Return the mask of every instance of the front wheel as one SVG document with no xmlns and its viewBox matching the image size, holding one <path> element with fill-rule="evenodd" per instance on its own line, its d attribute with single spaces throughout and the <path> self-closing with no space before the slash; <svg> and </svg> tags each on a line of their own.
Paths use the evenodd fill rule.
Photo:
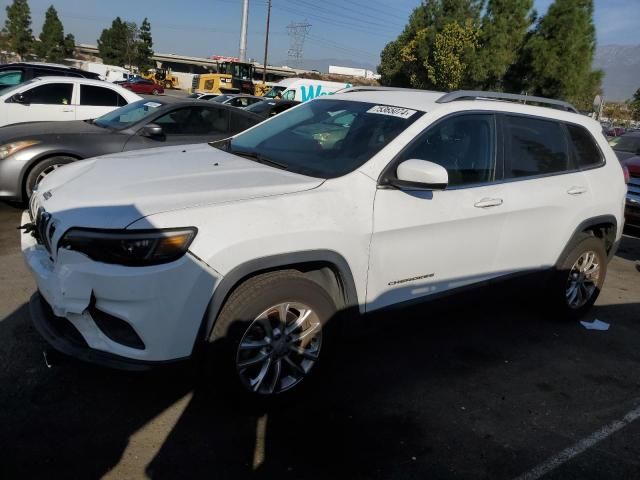
<svg viewBox="0 0 640 480">
<path fill-rule="evenodd" d="M 607 270 L 608 259 L 603 240 L 593 236 L 585 234 L 564 259 L 554 275 L 554 280 L 551 284 L 551 295 L 554 301 L 554 305 L 559 309 L 564 318 L 575 319 L 582 317 L 595 303 L 603 286 Z"/>
<path fill-rule="evenodd" d="M 212 346 L 211 371 L 218 371 L 228 378 L 236 388 L 251 396 L 272 397 L 301 387 L 318 367 L 330 343 L 329 324 L 336 313 L 335 303 L 324 289 L 297 271 L 285 271 L 265 274 L 250 279 L 235 290 L 223 308 L 214 327 L 213 336 L 216 340 Z"/>
<path fill-rule="evenodd" d="M 157 89 L 153 89 L 152 91 L 152 95 L 157 95 L 159 94 L 159 90 Z"/>
</svg>

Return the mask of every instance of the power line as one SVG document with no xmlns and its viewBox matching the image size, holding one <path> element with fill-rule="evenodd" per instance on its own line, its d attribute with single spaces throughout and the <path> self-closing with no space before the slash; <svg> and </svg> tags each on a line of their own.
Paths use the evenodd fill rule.
<svg viewBox="0 0 640 480">
<path fill-rule="evenodd" d="M 408 16 L 404 17 L 395 13 L 392 13 L 392 11 L 397 11 L 396 6 L 391 6 L 384 4 L 386 8 L 383 9 L 372 6 L 373 1 L 369 0 L 368 4 L 361 4 L 354 0 L 350 0 L 350 4 L 356 7 L 360 7 L 364 10 L 369 10 L 383 15 L 386 17 L 394 17 L 403 22 L 408 22 Z M 348 8 L 343 5 L 337 5 L 341 8 Z M 327 3 L 331 3 L 330 1 L 324 0 L 326 4 Z M 378 5 L 383 5 L 380 1 Z"/>
<path fill-rule="evenodd" d="M 355 32 L 370 34 L 374 33 L 379 28 L 367 28 L 366 26 L 358 25 L 353 23 L 330 18 L 316 14 L 308 14 L 308 12 L 289 7 L 281 7 L 274 5 L 274 8 L 286 13 L 300 15 L 304 17 L 308 17 L 321 23 L 339 27 L 345 27 Z"/>
<path fill-rule="evenodd" d="M 315 5 L 305 0 L 296 0 L 295 3 L 312 8 L 319 13 L 328 17 L 328 18 L 335 17 L 341 21 L 353 21 L 359 23 L 363 26 L 373 26 L 377 28 L 394 28 L 383 22 L 382 23 L 378 17 L 373 21 L 365 19 L 360 16 L 355 18 L 353 15 L 346 14 L 342 11 L 338 13 L 334 10 L 319 5 Z M 347 6 L 342 8 L 343 10 L 347 10 Z"/>
</svg>

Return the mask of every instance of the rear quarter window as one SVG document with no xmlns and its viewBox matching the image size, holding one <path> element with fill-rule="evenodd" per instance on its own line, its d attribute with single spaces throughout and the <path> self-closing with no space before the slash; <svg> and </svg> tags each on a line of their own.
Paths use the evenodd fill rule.
<svg viewBox="0 0 640 480">
<path fill-rule="evenodd" d="M 570 142 L 573 148 L 573 152 L 577 166 L 582 169 L 593 168 L 604 164 L 604 160 L 600 150 L 597 145 L 594 139 L 587 129 L 581 126 L 573 125 L 567 125 Z"/>
</svg>

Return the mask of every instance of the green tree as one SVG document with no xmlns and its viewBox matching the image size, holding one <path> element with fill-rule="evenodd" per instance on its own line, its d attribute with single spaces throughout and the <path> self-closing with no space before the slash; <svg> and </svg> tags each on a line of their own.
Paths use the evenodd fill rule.
<svg viewBox="0 0 640 480">
<path fill-rule="evenodd" d="M 145 18 L 142 23 L 139 30 L 137 47 L 136 64 L 140 71 L 145 71 L 153 67 L 154 63 L 152 59 L 154 53 L 152 47 L 153 47 L 153 43 L 151 31 L 151 26 L 147 18 Z"/>
<path fill-rule="evenodd" d="M 454 90 L 460 88 L 468 68 L 465 59 L 474 52 L 478 44 L 478 29 L 468 20 L 462 25 L 456 22 L 448 23 L 442 30 L 436 34 L 433 49 L 433 58 L 430 64 L 426 62 L 427 76 L 437 90 Z"/>
<path fill-rule="evenodd" d="M 41 32 L 39 36 L 40 42 L 36 44 L 36 52 L 38 56 L 51 62 L 60 62 L 72 54 L 74 47 L 74 40 L 72 35 L 64 36 L 64 31 L 63 26 L 54 7 L 50 6 L 46 12 L 45 19 Z"/>
<path fill-rule="evenodd" d="M 630 108 L 633 120 L 640 121 L 640 88 L 638 88 L 632 98 L 629 102 L 629 108 Z"/>
<path fill-rule="evenodd" d="M 67 34 L 65 37 L 63 42 L 64 46 L 65 54 L 65 58 L 72 56 L 75 50 L 75 38 L 73 34 Z"/>
<path fill-rule="evenodd" d="M 461 32 L 476 32 L 480 25 L 480 14 L 484 0 L 427 0 L 414 10 L 405 29 L 397 39 L 387 44 L 381 55 L 381 63 L 378 70 L 381 75 L 381 82 L 386 85 L 406 86 L 418 88 L 437 88 L 440 76 L 445 85 L 444 74 L 434 74 L 432 70 L 443 62 L 449 62 L 459 69 L 450 79 L 460 76 L 455 82 L 456 86 L 472 86 L 469 67 L 475 62 L 476 42 L 468 42 L 463 46 L 458 44 L 461 40 L 470 38 Z"/>
<path fill-rule="evenodd" d="M 596 47 L 595 32 L 593 21 L 593 0 L 556 0 L 549 8 L 547 14 L 541 18 L 525 45 L 523 55 L 526 74 L 523 78 L 522 88 L 532 94 L 566 99 L 576 103 L 579 108 L 590 109 L 593 99 L 600 89 L 602 72 L 592 71 L 592 62 Z"/>
<path fill-rule="evenodd" d="M 135 22 L 124 22 L 124 37 L 123 52 L 125 63 L 121 66 L 131 67 L 136 64 L 139 32 L 138 28 Z"/>
<path fill-rule="evenodd" d="M 521 53 L 528 31 L 535 20 L 535 13 L 533 9 L 533 0 L 488 0 L 486 11 L 483 17 L 479 43 L 481 47 L 477 53 L 476 63 L 471 67 L 473 76 L 479 87 L 488 90 L 505 90 L 504 78 L 508 71 L 517 61 Z"/>
<path fill-rule="evenodd" d="M 33 37 L 31 27 L 31 12 L 27 0 L 13 0 L 12 4 L 6 7 L 6 17 L 4 31 L 8 39 L 9 48 L 15 53 L 22 57 L 31 52 L 33 45 Z"/>
<path fill-rule="evenodd" d="M 98 46 L 99 54 L 105 64 L 124 66 L 127 62 L 127 50 L 129 30 L 126 23 L 122 21 L 120 17 L 116 17 L 112 22 L 111 27 L 103 30 L 98 41 Z"/>
</svg>

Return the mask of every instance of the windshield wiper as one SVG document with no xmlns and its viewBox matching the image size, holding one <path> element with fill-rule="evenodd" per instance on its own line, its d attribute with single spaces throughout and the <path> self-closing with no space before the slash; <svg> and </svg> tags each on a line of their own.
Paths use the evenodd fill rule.
<svg viewBox="0 0 640 480">
<path fill-rule="evenodd" d="M 233 154 L 247 158 L 258 162 L 259 163 L 285 170 L 290 168 L 285 164 L 275 161 L 256 152 L 248 151 L 240 151 L 229 149 L 228 151 Z"/>
</svg>

